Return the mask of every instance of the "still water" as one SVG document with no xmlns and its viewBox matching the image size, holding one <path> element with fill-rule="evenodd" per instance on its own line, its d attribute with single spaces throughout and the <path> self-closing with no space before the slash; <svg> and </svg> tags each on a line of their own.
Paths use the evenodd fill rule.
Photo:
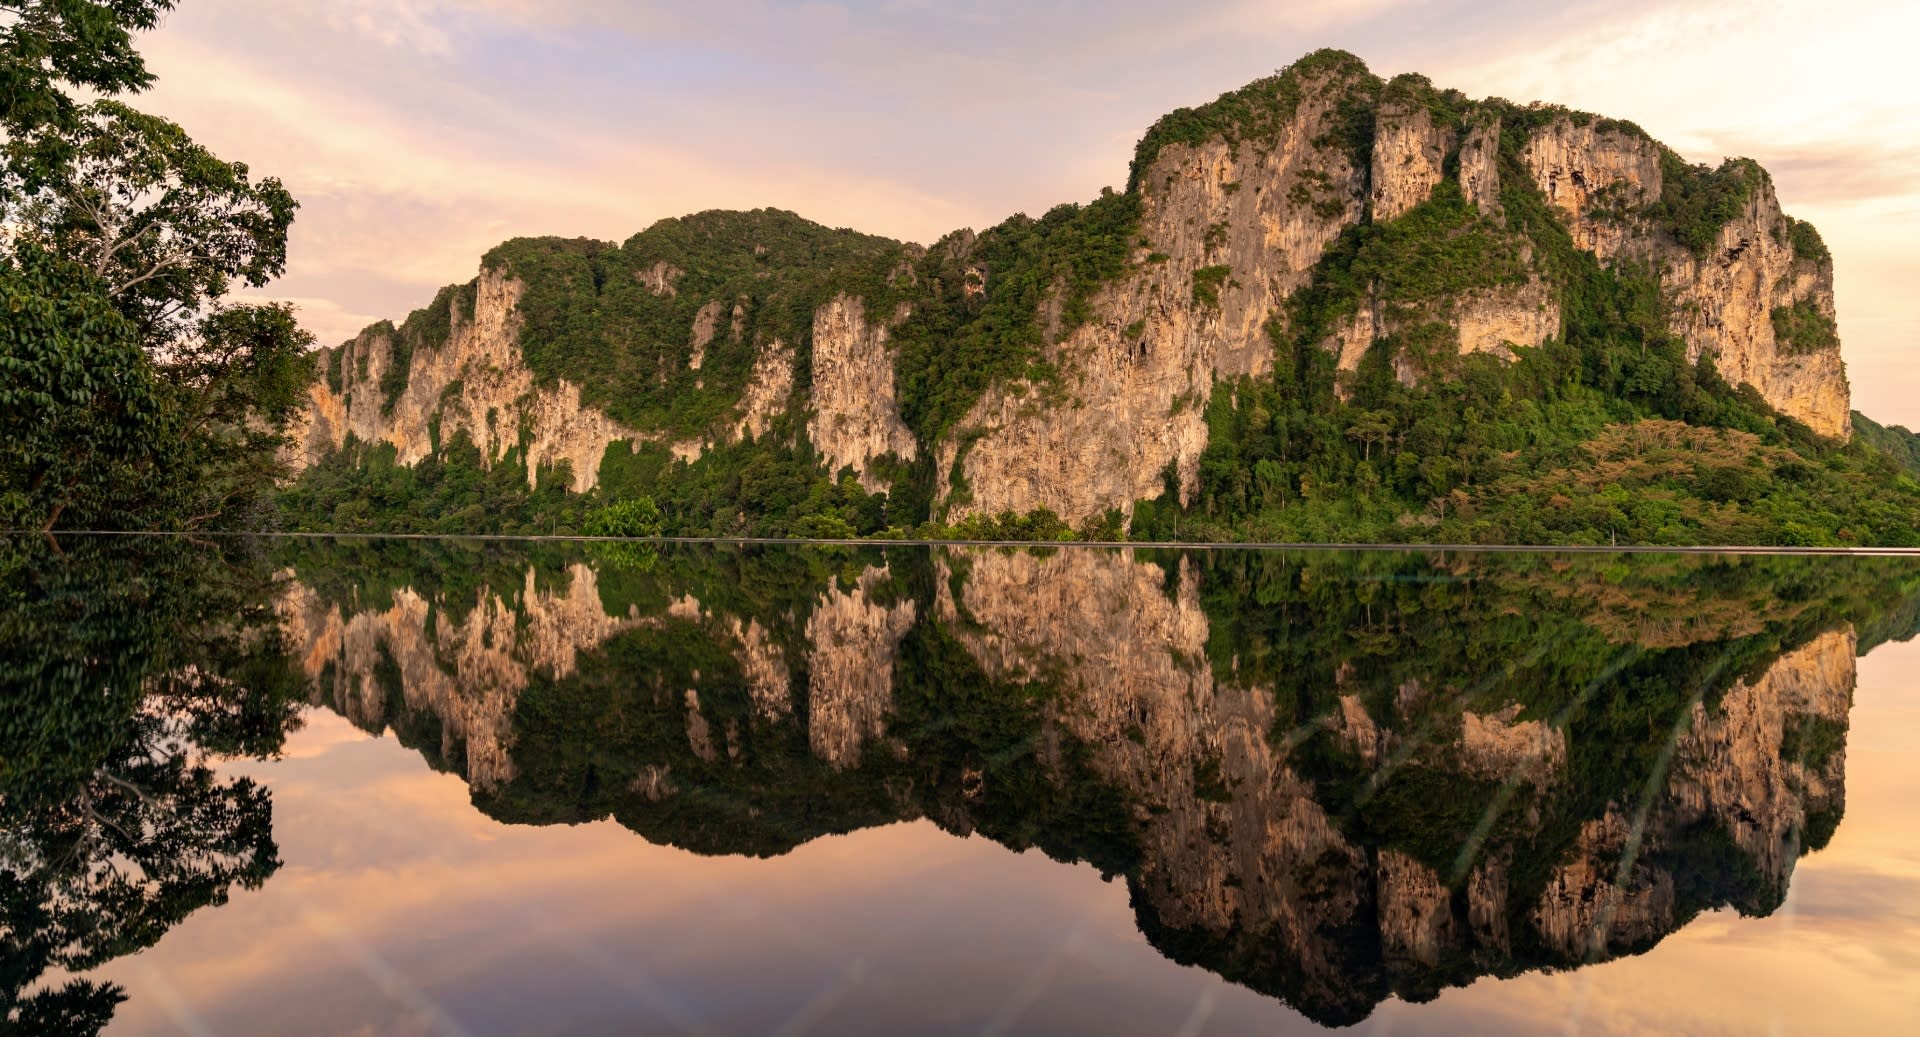
<svg viewBox="0 0 1920 1037">
<path fill-rule="evenodd" d="M 1914 558 L 540 544 L 463 541 L 236 542 L 0 540 L 0 1032 L 93 1034 L 1311 1034 L 1337 1027 L 1364 1034 L 1896 1034 L 1920 1013 L 1920 563 Z"/>
</svg>

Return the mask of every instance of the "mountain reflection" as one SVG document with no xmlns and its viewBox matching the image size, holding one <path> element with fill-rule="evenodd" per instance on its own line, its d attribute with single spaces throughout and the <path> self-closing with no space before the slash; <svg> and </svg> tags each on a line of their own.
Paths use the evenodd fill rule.
<svg viewBox="0 0 1920 1037">
<path fill-rule="evenodd" d="M 1920 574 L 1905 560 L 1844 558 L 912 548 L 556 547 L 365 542 L 302 547 L 278 608 L 315 700 L 466 778 L 479 809 L 507 823 L 571 823 L 611 817 L 648 840 L 707 854 L 778 855 L 822 835 L 915 818 L 1095 867 L 1127 883 L 1141 931 L 1168 958 L 1203 966 L 1332 1025 L 1356 1022 L 1389 995 L 1420 1001 L 1481 976 L 1570 967 L 1648 948 L 1707 908 L 1766 914 L 1782 903 L 1796 859 L 1830 839 L 1844 811 L 1844 746 L 1858 653 L 1913 632 Z"/>
</svg>

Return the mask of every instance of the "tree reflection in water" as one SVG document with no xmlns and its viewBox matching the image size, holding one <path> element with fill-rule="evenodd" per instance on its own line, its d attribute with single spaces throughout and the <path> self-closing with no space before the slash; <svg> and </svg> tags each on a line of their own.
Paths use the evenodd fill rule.
<svg viewBox="0 0 1920 1037">
<path fill-rule="evenodd" d="M 295 718 L 305 689 L 272 608 L 277 589 L 264 556 L 242 545 L 218 549 L 178 540 L 70 538 L 57 545 L 43 539 L 0 540 L 0 860 L 0 1031 L 39 1034 L 93 1034 L 107 1024 L 123 994 L 117 987 L 73 975 L 154 944 L 174 925 L 202 907 L 223 903 L 233 887 L 256 888 L 279 868 L 268 793 L 246 779 L 220 777 L 209 765 L 221 757 L 274 755 Z"/>
</svg>

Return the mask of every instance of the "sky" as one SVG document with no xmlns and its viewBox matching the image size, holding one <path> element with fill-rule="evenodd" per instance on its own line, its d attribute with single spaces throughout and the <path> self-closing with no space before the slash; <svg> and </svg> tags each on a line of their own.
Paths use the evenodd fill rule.
<svg viewBox="0 0 1920 1037">
<path fill-rule="evenodd" d="M 1134 141 L 1163 112 L 1209 100 L 1326 45 L 1352 50 L 1382 77 L 1413 70 L 1470 95 L 1551 101 L 1634 121 L 1695 162 L 1748 155 L 1772 171 L 1784 209 L 1819 226 L 1835 256 L 1840 327 L 1857 410 L 1920 429 L 1920 231 L 1920 90 L 1910 75 L 1910 42 L 1920 35 L 1920 7 L 1907 0 L 1577 0 L 1559 5 L 1515 0 L 1064 0 L 809 0 L 273 0 L 184 0 L 141 45 L 160 81 L 138 106 L 172 118 L 221 156 L 282 179 L 301 202 L 286 276 L 262 294 L 293 300 L 323 345 L 428 303 L 437 287 L 471 279 L 485 250 L 512 236 L 556 234 L 620 241 L 660 219 L 712 208 L 782 207 L 823 223 L 923 242 L 1123 185 Z"/>
</svg>

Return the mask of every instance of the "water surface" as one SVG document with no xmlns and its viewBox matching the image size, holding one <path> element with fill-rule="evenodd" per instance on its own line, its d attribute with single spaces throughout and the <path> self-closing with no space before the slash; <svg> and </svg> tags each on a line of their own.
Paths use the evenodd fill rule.
<svg viewBox="0 0 1920 1037">
<path fill-rule="evenodd" d="M 1366 1033 L 1897 1033 L 1920 1011 L 1920 765 L 1907 747 L 1919 716 L 1920 561 L 1874 558 L 696 545 L 580 545 L 413 541 L 194 543 L 7 544 L 20 593 L 5 603 L 4 912 L 0 997 L 14 1017 L 109 1033 L 1315 1033 L 1347 1026 Z"/>
</svg>

